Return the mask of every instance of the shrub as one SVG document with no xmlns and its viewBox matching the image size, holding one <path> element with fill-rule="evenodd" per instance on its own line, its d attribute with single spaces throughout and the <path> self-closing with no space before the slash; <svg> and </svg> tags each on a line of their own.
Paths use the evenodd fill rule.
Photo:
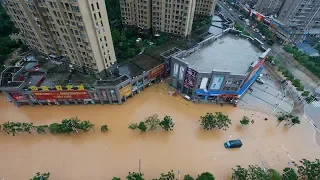
<svg viewBox="0 0 320 180">
<path fill-rule="evenodd" d="M 304 87 L 305 86 L 301 85 L 296 89 L 299 91 L 304 91 Z"/>
<path fill-rule="evenodd" d="M 38 171 L 36 174 L 36 176 L 35 176 L 31 179 L 29 180 L 49 180 L 50 173 L 49 172 L 47 173 L 40 174 Z"/>
<path fill-rule="evenodd" d="M 129 124 L 128 128 L 132 130 L 134 130 L 138 128 L 138 124 L 136 123 L 133 123 Z"/>
<path fill-rule="evenodd" d="M 292 84 L 296 87 L 300 87 L 301 85 L 301 83 L 299 79 L 294 79 L 292 82 Z"/>
<path fill-rule="evenodd" d="M 108 130 L 108 126 L 106 125 L 102 125 L 101 128 L 101 132 L 107 132 Z"/>
<path fill-rule="evenodd" d="M 309 91 L 305 91 L 300 95 L 305 96 L 309 96 L 310 92 Z"/>
<path fill-rule="evenodd" d="M 250 121 L 248 117 L 247 116 L 243 116 L 243 117 L 240 121 L 241 125 L 248 125 Z"/>
<path fill-rule="evenodd" d="M 143 175 L 142 173 L 133 172 L 129 172 L 129 175 L 125 178 L 128 180 L 144 180 Z"/>
<path fill-rule="evenodd" d="M 198 176 L 196 180 L 215 180 L 214 176 L 210 173 L 209 172 L 206 172 L 202 173 L 202 174 Z"/>
<path fill-rule="evenodd" d="M 183 180 L 193 180 L 195 179 L 188 174 L 184 176 Z"/>
<path fill-rule="evenodd" d="M 269 169 L 269 179 L 272 180 L 282 180 L 282 178 L 280 174 L 280 173 L 273 169 Z"/>
<path fill-rule="evenodd" d="M 144 132 L 148 129 L 147 128 L 144 122 L 140 122 L 138 126 L 139 129 L 143 132 Z"/>
<path fill-rule="evenodd" d="M 117 177 L 113 177 L 112 180 L 121 180 L 121 179 Z"/>
<path fill-rule="evenodd" d="M 293 168 L 291 168 L 287 167 L 283 169 L 283 177 L 282 175 L 283 179 L 295 180 L 298 180 L 298 176 Z"/>
<path fill-rule="evenodd" d="M 169 116 L 165 116 L 164 118 L 160 123 L 160 125 L 164 130 L 169 131 L 169 130 L 172 131 L 175 124 L 172 122 L 172 118 Z"/>
</svg>

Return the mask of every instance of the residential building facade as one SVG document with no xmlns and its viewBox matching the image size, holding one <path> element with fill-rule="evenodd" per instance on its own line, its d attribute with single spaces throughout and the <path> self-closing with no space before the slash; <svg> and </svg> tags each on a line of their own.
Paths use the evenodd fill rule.
<svg viewBox="0 0 320 180">
<path fill-rule="evenodd" d="M 286 0 L 258 0 L 258 1 L 254 7 L 257 11 L 265 15 L 276 15 L 278 14 L 280 9 L 282 5 L 285 1 Z"/>
<path fill-rule="evenodd" d="M 282 6 L 279 13 L 278 20 L 291 30 L 296 31 L 297 31 L 298 34 L 315 33 L 320 29 L 320 12 L 319 14 L 320 6 L 320 1 L 310 0 L 286 0 Z"/>
<path fill-rule="evenodd" d="M 216 0 L 197 0 L 196 3 L 195 14 L 198 15 L 209 16 L 213 16 L 214 14 L 214 12 L 216 4 Z"/>
<path fill-rule="evenodd" d="M 5 0 L 4 5 L 8 13 L 15 25 L 20 31 L 22 35 L 22 40 L 32 49 L 48 55 L 62 56 L 76 66 L 83 67 L 96 73 L 100 73 L 112 66 L 116 60 L 105 3 L 103 0 L 20 0 Z"/>
<path fill-rule="evenodd" d="M 196 0 L 130 0 L 132 1 L 124 0 L 120 0 L 120 4 L 122 19 L 124 24 L 138 27 L 142 29 L 151 29 L 154 34 L 161 32 L 169 33 L 182 36 L 186 36 L 190 34 L 192 29 L 192 25 L 194 14 L 195 14 Z M 209 3 L 209 0 L 202 3 L 206 10 L 201 10 L 201 12 L 208 14 L 212 13 L 213 14 L 211 6 L 205 6 L 215 4 L 213 3 Z"/>
</svg>

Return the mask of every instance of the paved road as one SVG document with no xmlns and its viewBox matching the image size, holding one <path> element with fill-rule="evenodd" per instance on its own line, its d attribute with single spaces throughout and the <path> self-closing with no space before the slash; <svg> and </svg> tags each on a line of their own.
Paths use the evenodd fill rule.
<svg viewBox="0 0 320 180">
<path fill-rule="evenodd" d="M 248 91 L 242 98 L 239 104 L 240 107 L 254 110 L 265 113 L 274 115 L 278 113 L 279 112 L 286 112 L 290 113 L 292 111 L 293 107 L 293 102 L 290 98 L 285 97 L 276 80 L 269 75 L 267 76 L 263 76 L 262 78 L 265 82 L 264 84 L 260 84 L 256 82 L 252 85 L 253 92 Z M 266 73 L 271 74 L 265 70 L 263 71 L 264 75 Z"/>
<path fill-rule="evenodd" d="M 228 4 L 220 2 L 218 2 L 218 6 L 219 4 L 221 8 L 221 13 L 225 15 L 227 17 L 242 25 L 252 36 L 258 39 L 262 42 L 264 42 L 264 41 L 261 35 L 253 30 L 251 27 L 247 26 L 244 20 L 239 19 L 239 15 L 243 15 L 241 13 L 231 8 L 233 10 L 230 10 L 229 6 L 228 8 Z M 270 46 L 269 45 L 265 43 L 264 45 L 266 48 L 270 48 Z"/>
</svg>

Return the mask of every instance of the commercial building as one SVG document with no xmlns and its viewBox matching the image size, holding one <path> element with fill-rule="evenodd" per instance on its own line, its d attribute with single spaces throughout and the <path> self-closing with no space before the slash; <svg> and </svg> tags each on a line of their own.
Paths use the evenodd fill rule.
<svg viewBox="0 0 320 180">
<path fill-rule="evenodd" d="M 151 0 L 142 0 L 144 1 L 136 0 L 129 1 L 125 0 L 120 0 L 120 4 L 122 20 L 125 25 L 134 26 L 144 30 L 151 30 L 155 34 L 161 32 L 169 33 L 181 36 L 186 36 L 191 33 L 194 14 L 213 16 L 216 0 Z"/>
<path fill-rule="evenodd" d="M 285 1 L 286 0 L 258 0 L 258 1 L 254 6 L 255 9 L 261 13 L 263 13 L 265 15 L 278 15 L 279 11 L 281 7 Z"/>
<path fill-rule="evenodd" d="M 55 57 L 63 57 L 76 67 L 80 67 L 97 74 L 102 73 L 116 62 L 115 54 L 104 0 L 27 0 L 4 0 L 4 6 L 15 25 L 19 30 L 23 41 L 33 50 Z"/>
<path fill-rule="evenodd" d="M 169 59 L 166 57 L 181 51 L 177 47 L 164 52 L 162 57 L 161 55 L 157 57 L 151 54 L 145 54 L 139 55 L 127 63 L 121 64 L 115 69 L 114 73 L 109 76 L 111 78 L 104 80 L 96 80 L 92 76 L 80 74 L 70 71 L 68 64 L 62 62 L 51 60 L 47 61 L 39 57 L 29 56 L 17 63 L 22 66 L 16 66 L 8 67 L 1 73 L 0 80 L 0 90 L 7 96 L 7 100 L 14 103 L 16 106 L 29 105 L 33 106 L 38 105 L 56 105 L 101 104 L 121 104 L 129 98 L 142 91 L 152 83 L 160 81 L 165 74 L 170 70 Z"/>
<path fill-rule="evenodd" d="M 172 79 L 171 85 L 181 93 L 190 97 L 192 101 L 199 102 L 215 102 L 226 101 L 233 102 L 241 97 L 252 84 L 259 75 L 263 68 L 262 66 L 270 50 L 271 49 L 265 50 L 257 39 L 242 35 L 241 32 L 231 29 L 223 30 L 223 33 L 209 38 L 201 42 L 195 47 L 189 50 L 180 52 L 171 57 L 171 68 L 172 70 L 170 75 Z"/>
</svg>

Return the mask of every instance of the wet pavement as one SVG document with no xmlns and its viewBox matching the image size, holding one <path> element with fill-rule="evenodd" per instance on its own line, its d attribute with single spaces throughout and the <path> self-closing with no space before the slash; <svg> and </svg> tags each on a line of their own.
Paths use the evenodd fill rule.
<svg viewBox="0 0 320 180">
<path fill-rule="evenodd" d="M 284 97 L 285 94 L 284 94 L 279 85 L 273 78 L 269 75 L 267 71 L 263 71 L 264 75 L 260 78 L 266 83 L 262 84 L 255 82 L 251 87 L 253 91 L 252 92 L 248 91 L 241 100 L 239 104 L 240 107 L 244 108 L 248 108 L 257 111 L 266 113 L 270 115 L 274 115 L 280 112 L 285 112 L 289 113 L 291 112 L 293 108 L 293 104 L 294 104 L 292 99 L 288 97 Z M 267 76 L 265 75 L 267 72 Z"/>
<path fill-rule="evenodd" d="M 267 168 L 274 168 L 280 170 L 287 166 L 289 161 L 305 158 L 312 160 L 320 157 L 319 152 L 320 148 L 315 139 L 315 130 L 305 121 L 292 127 L 287 127 L 282 124 L 278 126 L 275 117 L 269 116 L 267 121 L 263 120 L 268 115 L 246 109 L 230 106 L 219 106 L 211 104 L 195 104 L 178 97 L 168 96 L 169 87 L 164 83 L 149 88 L 121 105 L 38 106 L 34 107 L 27 106 L 18 108 L 10 103 L 5 103 L 5 97 L 0 94 L 0 101 L 1 123 L 8 121 L 17 121 L 32 122 L 37 125 L 59 122 L 63 119 L 77 116 L 80 120 L 89 120 L 95 124 L 95 132 L 67 135 L 54 135 L 20 134 L 14 137 L 1 134 L 0 139 L 2 150 L 0 156 L 3 163 L 0 164 L 0 179 L 29 179 L 37 172 L 51 172 L 50 179 L 69 180 L 88 179 L 92 180 L 111 179 L 114 175 L 124 179 L 128 171 L 139 171 L 139 158 L 141 162 L 141 170 L 145 175 L 145 179 L 158 178 L 161 173 L 168 172 L 171 168 L 177 174 L 179 169 L 182 178 L 187 173 L 194 177 L 203 172 L 208 171 L 214 174 L 217 180 L 229 180 L 233 168 L 237 165 L 245 166 L 251 164 L 255 164 Z M 161 119 L 166 115 L 170 115 L 175 123 L 174 132 L 165 132 L 161 130 L 143 133 L 128 130 L 128 124 L 132 122 L 138 122 L 153 114 L 158 114 Z M 220 130 L 204 131 L 199 126 L 199 117 L 207 112 L 215 112 L 220 111 L 230 117 L 232 124 L 227 131 Z M 238 138 L 242 139 L 244 145 L 240 148 L 227 150 L 223 145 L 225 141 Z M 246 127 L 240 126 L 239 120 L 245 115 L 256 122 Z M 102 124 L 108 124 L 109 131 L 103 134 L 99 131 Z"/>
</svg>

